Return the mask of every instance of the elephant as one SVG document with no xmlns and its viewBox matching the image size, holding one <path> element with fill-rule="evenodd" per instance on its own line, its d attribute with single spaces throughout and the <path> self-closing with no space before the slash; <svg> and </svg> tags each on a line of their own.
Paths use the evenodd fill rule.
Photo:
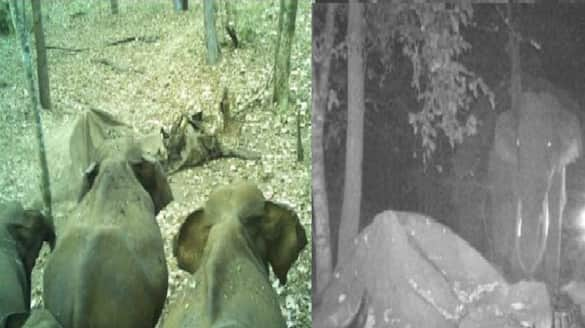
<svg viewBox="0 0 585 328">
<path fill-rule="evenodd" d="M 93 162 L 85 172 L 79 203 L 70 216 L 57 243 L 54 251 L 45 268 L 43 282 L 43 299 L 46 307 L 63 327 L 154 327 L 159 319 L 166 297 L 168 285 L 168 274 L 161 233 L 154 216 L 173 200 L 171 189 L 159 163 L 145 154 L 135 139 L 129 137 L 110 140 L 98 148 Z"/>
<path fill-rule="evenodd" d="M 168 132 L 162 129 L 163 141 L 167 154 L 167 158 L 165 164 L 169 173 L 174 173 L 188 167 L 196 166 L 215 159 L 231 157 L 247 160 L 256 160 L 260 159 L 260 155 L 254 152 L 244 149 L 232 149 L 221 143 L 217 135 L 206 132 L 203 128 L 202 114 L 200 112 L 190 116 L 183 113 L 173 124 Z"/>
<path fill-rule="evenodd" d="M 22 327 L 23 328 L 63 328 L 57 321 L 53 315 L 47 310 L 43 308 L 38 309 L 34 309 Z"/>
<path fill-rule="evenodd" d="M 418 327 L 441 328 L 472 327 L 512 327 L 517 328 L 529 326 L 539 328 L 552 327 L 552 313 L 546 286 L 538 282 L 526 282 L 510 285 L 481 254 L 446 226 L 427 216 L 412 212 L 402 212 L 390 210 L 378 214 L 355 238 L 350 255 L 344 259 L 340 259 L 330 280 L 319 295 L 314 295 L 313 316 L 313 326 L 322 328 L 377 327 Z"/>
<path fill-rule="evenodd" d="M 53 204 L 66 203 L 74 207 L 76 199 L 80 192 L 83 171 L 95 160 L 94 156 L 98 147 L 107 140 L 129 135 L 131 131 L 128 125 L 118 120 L 110 113 L 97 109 L 89 108 L 81 111 L 71 123 L 64 124 L 61 128 L 50 131 L 46 139 L 46 145 L 51 177 L 51 190 Z M 36 195 L 36 199 L 32 200 L 33 207 L 40 207 L 42 203 L 42 195 Z"/>
<path fill-rule="evenodd" d="M 31 273 L 37 257 L 44 241 L 47 242 L 52 250 L 55 244 L 55 231 L 52 219 L 44 215 L 39 210 L 25 210 L 19 202 L 8 202 L 0 205 L 0 328 L 11 327 L 19 327 L 29 314 L 31 298 Z"/>
<path fill-rule="evenodd" d="M 451 218 L 451 227 L 457 234 L 468 242 L 485 256 L 489 256 L 491 248 L 488 237 L 489 233 L 489 190 L 487 179 L 489 153 L 492 146 L 494 128 L 497 114 L 492 109 L 487 96 L 479 99 L 472 107 L 471 113 L 478 121 L 476 134 L 465 137 L 462 143 L 456 147 L 455 151 L 450 160 L 452 168 L 452 173 L 450 177 L 452 182 L 451 197 L 451 202 L 454 206 L 454 212 Z"/>
<path fill-rule="evenodd" d="M 74 165 L 74 171 L 81 176 L 90 163 L 95 162 L 94 155 L 102 143 L 109 139 L 120 137 L 129 133 L 129 127 L 124 123 L 118 120 L 111 114 L 105 111 L 93 108 L 81 112 L 74 124 L 70 139 L 70 143 L 69 147 L 71 160 Z"/>
<path fill-rule="evenodd" d="M 488 168 L 488 178 L 490 183 L 491 209 L 491 237 L 493 245 L 492 262 L 497 265 L 509 281 L 517 281 L 521 279 L 536 279 L 545 281 L 550 288 L 557 289 L 559 281 L 560 252 L 563 212 L 566 202 L 565 178 L 567 165 L 573 162 L 582 154 L 582 144 L 580 124 L 576 113 L 578 106 L 561 93 L 555 91 L 545 80 L 532 80 L 521 94 L 518 112 L 506 111 L 499 114 L 496 121 L 493 146 L 490 152 Z"/>
<path fill-rule="evenodd" d="M 298 217 L 292 209 L 284 205 L 265 200 L 260 190 L 252 182 L 238 181 L 229 185 L 221 187 L 212 192 L 203 208 L 197 209 L 186 218 L 173 242 L 173 252 L 179 267 L 192 274 L 191 278 L 198 283 L 194 286 L 187 287 L 176 301 L 169 306 L 169 313 L 163 320 L 163 327 L 287 327 L 281 313 L 278 298 L 269 281 L 268 263 L 282 285 L 287 282 L 287 273 L 307 243 L 307 237 Z"/>
</svg>

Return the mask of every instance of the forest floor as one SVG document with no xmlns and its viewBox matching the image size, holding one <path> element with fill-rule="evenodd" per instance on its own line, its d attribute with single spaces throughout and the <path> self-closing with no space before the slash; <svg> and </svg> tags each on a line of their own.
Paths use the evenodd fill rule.
<svg viewBox="0 0 585 328">
<path fill-rule="evenodd" d="M 273 285 L 281 298 L 281 306 L 289 327 L 311 327 L 311 321 L 311 174 L 310 112 L 311 92 L 311 25 L 310 2 L 300 2 L 291 61 L 291 109 L 285 113 L 275 111 L 270 103 L 272 69 L 277 32 L 279 1 L 234 2 L 236 25 L 243 47 L 234 50 L 228 37 L 222 33 L 220 40 L 224 40 L 221 64 L 211 67 L 206 64 L 202 4 L 193 2 L 188 12 L 176 12 L 169 0 L 137 1 L 121 1 L 119 15 L 110 15 L 109 2 L 50 0 L 43 3 L 43 19 L 47 45 L 81 51 L 48 49 L 48 58 L 53 110 L 43 112 L 42 118 L 47 141 L 50 170 L 60 170 L 68 143 L 68 130 L 78 111 L 91 107 L 106 110 L 130 125 L 139 134 L 148 134 L 169 126 L 180 114 L 201 111 L 211 120 L 217 115 L 224 86 L 228 88 L 232 102 L 232 111 L 243 113 L 244 123 L 239 134 L 226 137 L 225 142 L 237 144 L 262 154 L 261 162 L 236 159 L 220 159 L 180 172 L 168 177 L 176 200 L 157 216 L 164 239 L 170 279 L 168 304 L 187 281 L 188 274 L 178 269 L 170 248 L 170 242 L 186 215 L 201 205 L 215 187 L 242 178 L 256 182 L 267 197 L 292 205 L 297 210 L 310 242 L 290 272 L 287 286 L 280 287 L 271 273 Z M 29 206 L 38 195 L 40 176 L 32 113 L 26 87 L 20 47 L 14 35 L 0 37 L 0 201 L 15 200 Z M 33 273 L 33 307 L 42 303 L 42 272 L 49 251 L 44 248 Z M 296 162 L 296 109 L 300 112 L 304 162 Z M 71 206 L 55 204 L 57 232 L 61 230 Z M 108 46 L 112 42 L 131 37 L 141 38 L 137 41 Z M 217 27 L 223 26 L 223 16 L 218 16 Z"/>
</svg>

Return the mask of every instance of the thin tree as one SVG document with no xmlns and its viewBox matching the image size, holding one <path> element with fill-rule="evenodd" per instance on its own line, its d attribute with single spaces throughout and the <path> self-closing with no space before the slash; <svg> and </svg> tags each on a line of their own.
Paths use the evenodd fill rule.
<svg viewBox="0 0 585 328">
<path fill-rule="evenodd" d="M 298 6 L 298 1 L 294 0 L 280 0 L 280 9 L 278 35 L 275 54 L 274 71 L 274 77 L 273 102 L 276 102 L 277 108 L 281 111 L 285 111 L 288 109 L 289 93 L 290 58 L 296 22 L 296 14 Z"/>
<path fill-rule="evenodd" d="M 234 7 L 235 5 L 233 1 L 225 0 L 223 1 L 216 2 L 217 6 L 216 9 L 219 19 L 217 28 L 218 32 L 218 42 L 220 47 L 227 45 L 230 40 L 234 48 L 240 48 L 240 41 L 237 34 L 236 27 L 236 18 Z"/>
<path fill-rule="evenodd" d="M 204 0 L 204 18 L 205 40 L 206 45 L 207 49 L 207 63 L 210 65 L 215 65 L 219 61 L 220 55 L 220 50 L 217 35 L 215 23 L 215 15 L 214 0 Z"/>
<path fill-rule="evenodd" d="M 0 1 L 0 35 L 6 35 L 11 34 L 14 30 L 12 22 L 11 22 L 9 5 L 8 2 Z"/>
<path fill-rule="evenodd" d="M 188 9 L 188 0 L 173 0 L 175 10 L 180 11 L 187 11 Z"/>
<path fill-rule="evenodd" d="M 115 15 L 119 13 L 119 7 L 118 0 L 110 0 L 111 10 L 112 14 Z"/>
<path fill-rule="evenodd" d="M 338 244 L 338 263 L 349 256 L 353 238 L 357 235 L 359 227 L 360 212 L 362 189 L 363 134 L 365 104 L 364 99 L 364 58 L 363 54 L 364 48 L 365 23 L 364 16 L 364 5 L 354 1 L 350 1 L 348 11 L 348 38 L 347 42 L 348 52 L 348 103 L 346 147 L 344 188 Z"/>
<path fill-rule="evenodd" d="M 10 9 L 11 15 L 15 29 L 20 40 L 20 44 L 22 49 L 22 55 L 25 72 L 25 76 L 30 97 L 32 109 L 35 119 L 35 125 L 36 137 L 38 144 L 38 149 L 39 161 L 41 172 L 41 190 L 45 214 L 52 218 L 51 196 L 50 189 L 50 182 L 43 134 L 41 117 L 37 95 L 33 78 L 33 72 L 30 47 L 28 36 L 25 30 L 23 19 L 24 8 L 19 8 L 16 0 L 10 0 Z"/>
<path fill-rule="evenodd" d="M 312 123 L 312 182 L 313 220 L 312 224 L 313 230 L 313 275 L 315 279 L 313 286 L 313 295 L 320 295 L 332 273 L 332 262 L 329 208 L 327 195 L 324 144 L 324 125 L 328 102 L 330 68 L 336 31 L 334 26 L 336 3 L 326 4 L 325 29 L 319 36 L 314 36 L 313 41 L 313 87 L 312 106 L 313 110 Z"/>
<path fill-rule="evenodd" d="M 233 2 L 227 0 L 223 1 L 225 13 L 224 15 L 224 25 L 227 33 L 232 41 L 234 48 L 239 48 L 239 42 L 236 30 L 236 17 L 233 6 Z"/>
<path fill-rule="evenodd" d="M 274 74 L 273 79 L 274 83 L 273 94 L 273 102 L 276 102 L 276 107 L 282 112 L 288 111 L 289 101 L 289 86 L 290 64 L 291 50 L 293 42 L 296 23 L 296 15 L 298 7 L 298 0 L 280 0 L 280 10 L 277 42 L 275 51 Z M 300 116 L 300 109 L 297 109 L 297 162 L 302 162 L 304 154 L 301 139 Z"/>
<path fill-rule="evenodd" d="M 35 39 L 35 43 L 37 58 L 37 70 L 39 89 L 40 104 L 45 109 L 51 109 L 50 89 L 47 59 L 45 41 L 44 32 L 42 23 L 41 0 L 32 0 L 33 23 Z"/>
<path fill-rule="evenodd" d="M 299 106 L 297 109 L 296 121 L 297 129 L 297 145 L 296 149 L 297 157 L 297 162 L 301 164 L 304 160 L 304 150 L 302 142 L 302 138 L 301 119 L 301 110 Z"/>
</svg>

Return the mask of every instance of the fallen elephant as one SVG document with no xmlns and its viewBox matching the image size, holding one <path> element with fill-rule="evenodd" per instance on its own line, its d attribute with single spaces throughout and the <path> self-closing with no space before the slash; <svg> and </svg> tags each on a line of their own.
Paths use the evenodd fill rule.
<svg viewBox="0 0 585 328">
<path fill-rule="evenodd" d="M 161 313 L 168 287 L 168 275 L 161 233 L 154 216 L 172 200 L 172 194 L 165 176 L 158 162 L 146 155 L 132 138 L 121 138 L 103 144 L 96 152 L 96 161 L 85 170 L 83 187 L 79 205 L 70 216 L 44 271 L 43 299 L 46 307 L 63 327 L 154 327 Z"/>
<path fill-rule="evenodd" d="M 163 327 L 287 327 L 280 310 L 278 297 L 272 288 L 269 280 L 268 263 L 282 285 L 287 282 L 287 273 L 307 243 L 305 232 L 295 212 L 286 206 L 265 200 L 260 190 L 253 183 L 239 182 L 218 189 L 211 194 L 204 208 L 196 210 L 187 217 L 174 241 L 174 253 L 180 268 L 193 274 L 192 278 L 197 284 L 184 290 L 182 295 L 170 306 L 169 313 L 163 321 Z"/>
<path fill-rule="evenodd" d="M 44 241 L 48 242 L 52 250 L 55 242 L 55 236 L 53 223 L 51 219 L 46 217 L 36 210 L 25 210 L 19 203 L 13 202 L 0 205 L 0 328 L 20 327 L 29 315 L 31 295 L 31 273 L 37 257 Z"/>
<path fill-rule="evenodd" d="M 511 285 L 472 247 L 446 227 L 427 217 L 415 213 L 388 211 L 377 215 L 373 222 L 356 237 L 352 256 L 339 264 L 337 269 L 323 293 L 316 297 L 313 314 L 313 326 L 322 328 L 331 327 L 410 327 L 451 328 L 526 327 L 549 328 L 552 323 L 548 292 L 544 284 L 535 282 L 522 282 Z"/>
<path fill-rule="evenodd" d="M 259 154 L 245 149 L 231 149 L 222 144 L 216 135 L 206 133 L 201 127 L 201 119 L 200 115 L 195 115 L 190 117 L 186 115 L 182 115 L 172 126 L 168 133 L 162 129 L 163 139 L 167 155 L 166 165 L 168 173 L 173 173 L 185 168 L 201 165 L 206 162 L 216 159 L 232 157 L 247 160 L 257 160 L 261 158 Z"/>
</svg>

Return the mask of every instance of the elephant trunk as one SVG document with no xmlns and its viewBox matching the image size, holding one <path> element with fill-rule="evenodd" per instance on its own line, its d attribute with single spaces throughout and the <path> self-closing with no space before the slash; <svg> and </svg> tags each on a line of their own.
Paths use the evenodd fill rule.
<svg viewBox="0 0 585 328">
<path fill-rule="evenodd" d="M 550 223 L 549 199 L 550 179 L 538 179 L 542 181 L 532 181 L 524 184 L 520 184 L 521 187 L 516 206 L 515 252 L 522 272 L 525 277 L 532 278 L 537 268 L 541 262 L 546 248 Z"/>
</svg>

